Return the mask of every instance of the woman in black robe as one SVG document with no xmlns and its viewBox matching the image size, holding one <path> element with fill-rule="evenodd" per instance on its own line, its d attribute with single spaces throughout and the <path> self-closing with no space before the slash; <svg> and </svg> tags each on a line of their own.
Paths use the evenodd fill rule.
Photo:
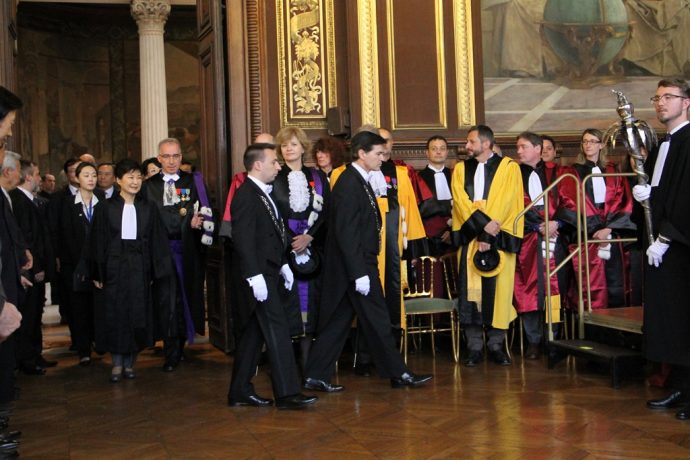
<svg viewBox="0 0 690 460">
<path fill-rule="evenodd" d="M 321 170 L 304 166 L 303 157 L 310 147 L 310 142 L 304 131 L 297 127 L 285 127 L 276 134 L 276 142 L 280 147 L 281 156 L 285 164 L 274 181 L 272 196 L 288 231 L 291 244 L 289 256 L 290 265 L 295 277 L 295 284 L 287 302 L 292 338 L 301 337 L 301 359 L 303 365 L 306 360 L 316 325 L 317 309 L 320 299 L 320 271 L 319 262 L 323 249 L 330 188 L 326 174 Z"/>
<path fill-rule="evenodd" d="M 110 381 L 116 383 L 123 378 L 135 379 L 134 366 L 139 350 L 153 345 L 153 318 L 151 296 L 151 281 L 153 277 L 160 278 L 170 273 L 170 257 L 166 239 L 155 206 L 138 195 L 142 185 L 143 177 L 139 164 L 131 159 L 124 159 L 116 164 L 115 172 L 121 192 L 102 204 L 94 218 L 90 252 L 93 284 L 98 288 L 99 306 L 96 316 L 96 349 L 111 352 L 113 365 Z"/>
</svg>

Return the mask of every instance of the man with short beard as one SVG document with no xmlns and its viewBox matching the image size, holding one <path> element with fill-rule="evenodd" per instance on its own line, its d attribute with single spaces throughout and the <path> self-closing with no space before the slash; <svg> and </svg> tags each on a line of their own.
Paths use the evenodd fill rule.
<svg viewBox="0 0 690 460">
<path fill-rule="evenodd" d="M 454 244 L 460 247 L 458 288 L 460 293 L 458 304 L 459 317 L 468 342 L 468 353 L 464 360 L 466 367 L 476 367 L 483 359 L 483 332 L 486 327 L 486 344 L 492 361 L 499 365 L 510 365 L 511 361 L 503 349 L 507 328 L 516 315 L 512 302 L 516 259 L 523 233 L 521 226 L 513 233 L 513 222 L 524 207 L 520 170 L 516 161 L 506 157 L 500 157 L 493 153 L 494 133 L 488 126 L 478 125 L 470 128 L 465 147 L 470 158 L 457 164 L 454 170 L 452 180 L 453 213 L 452 234 Z"/>
</svg>

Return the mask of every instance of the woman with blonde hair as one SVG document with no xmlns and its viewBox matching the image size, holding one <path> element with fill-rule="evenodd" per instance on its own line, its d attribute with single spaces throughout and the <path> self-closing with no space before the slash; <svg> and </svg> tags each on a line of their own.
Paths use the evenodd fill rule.
<svg viewBox="0 0 690 460">
<path fill-rule="evenodd" d="M 275 143 L 280 147 L 280 153 L 285 164 L 274 181 L 272 195 L 287 229 L 291 244 L 289 260 L 296 281 L 289 296 L 289 306 L 292 313 L 291 330 L 292 337 L 301 337 L 301 361 L 303 366 L 306 360 L 316 326 L 317 308 L 320 296 L 320 262 L 325 236 L 330 189 L 326 174 L 321 170 L 304 166 L 303 159 L 311 144 L 305 132 L 300 127 L 285 127 L 276 134 Z"/>
</svg>

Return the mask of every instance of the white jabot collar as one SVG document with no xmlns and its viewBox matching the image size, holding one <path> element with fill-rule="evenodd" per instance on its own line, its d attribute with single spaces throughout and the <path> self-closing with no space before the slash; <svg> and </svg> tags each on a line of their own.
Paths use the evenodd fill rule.
<svg viewBox="0 0 690 460">
<path fill-rule="evenodd" d="M 606 185 L 604 177 L 593 177 L 592 180 L 594 200 L 595 204 L 600 204 L 605 202 L 606 192 Z M 602 172 L 598 165 L 592 168 L 592 173 L 597 174 L 603 173 Z"/>
<path fill-rule="evenodd" d="M 543 192 L 543 189 L 541 181 L 536 171 L 532 171 L 529 176 L 528 183 L 528 190 L 530 198 L 533 202 L 537 196 Z M 540 206 L 544 206 L 544 201 L 542 196 L 536 204 L 536 205 Z"/>
<path fill-rule="evenodd" d="M 179 174 L 175 173 L 176 174 L 170 174 L 164 173 L 163 176 L 163 180 L 166 184 L 171 178 L 174 182 L 175 181 L 179 180 L 180 177 Z"/>
<path fill-rule="evenodd" d="M 438 169 L 432 165 L 430 164 L 429 163 L 427 167 L 435 173 L 441 173 L 445 170 L 445 166 Z"/>
</svg>

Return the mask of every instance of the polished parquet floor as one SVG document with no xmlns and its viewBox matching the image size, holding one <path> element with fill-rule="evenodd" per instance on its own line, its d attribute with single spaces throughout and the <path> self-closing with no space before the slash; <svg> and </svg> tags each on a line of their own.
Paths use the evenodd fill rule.
<svg viewBox="0 0 690 460">
<path fill-rule="evenodd" d="M 160 350 L 144 351 L 137 366 L 138 379 L 117 384 L 109 384 L 110 358 L 96 358 L 91 368 L 78 367 L 76 356 L 68 352 L 65 326 L 46 327 L 47 358 L 59 359 L 59 365 L 44 376 L 18 376 L 21 396 L 17 403 L 10 427 L 22 430 L 21 458 L 62 459 L 325 458 L 329 459 L 408 458 L 582 459 L 587 458 L 690 458 L 690 422 L 676 421 L 673 412 L 651 412 L 644 407 L 645 399 L 662 395 L 664 391 L 646 387 L 641 378 L 625 381 L 621 390 L 610 389 L 608 376 L 570 358 L 549 371 L 543 361 L 524 361 L 516 356 L 511 367 L 499 367 L 491 363 L 470 369 L 454 364 L 443 350 L 434 360 L 428 350 L 410 356 L 410 366 L 415 372 L 435 374 L 432 384 L 418 389 L 393 390 L 385 379 L 355 376 L 343 359 L 337 382 L 346 385 L 346 392 L 331 395 L 321 394 L 316 406 L 304 411 L 226 407 L 226 397 L 232 359 L 205 342 L 191 346 L 187 359 L 175 373 L 162 373 Z M 264 368 L 255 379 L 258 394 L 271 397 L 270 381 Z"/>
</svg>

